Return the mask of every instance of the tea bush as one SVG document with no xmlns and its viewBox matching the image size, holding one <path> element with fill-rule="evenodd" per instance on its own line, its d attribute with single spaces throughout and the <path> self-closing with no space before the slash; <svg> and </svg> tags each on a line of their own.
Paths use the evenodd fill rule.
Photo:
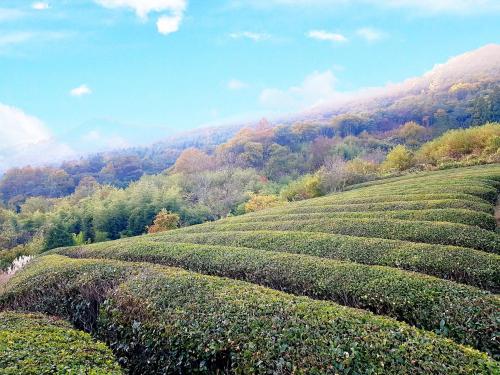
<svg viewBox="0 0 500 375">
<path fill-rule="evenodd" d="M 307 298 L 293 296 L 243 282 L 203 275 L 172 268 L 102 260 L 73 260 L 52 255 L 40 258 L 10 281 L 7 290 L 0 298 L 0 306 L 37 311 L 65 311 L 67 319 L 82 320 L 83 311 L 80 307 L 99 303 L 93 331 L 99 337 L 107 341 L 120 360 L 132 374 L 195 373 L 224 373 L 267 374 L 271 373 L 324 374 L 346 373 L 423 374 L 466 374 L 493 373 L 500 370 L 500 365 L 484 354 L 428 332 L 422 331 L 391 319 L 375 316 L 369 313 Z M 110 274 L 121 275 L 113 285 L 104 282 Z"/>
<path fill-rule="evenodd" d="M 186 233 L 178 231 L 148 238 L 152 240 L 162 242 L 173 242 L 206 244 L 244 247 L 281 252 L 304 254 L 371 265 L 384 265 L 419 272 L 476 286 L 496 292 L 500 292 L 500 256 L 498 255 L 467 248 L 439 245 L 434 245 L 393 240 L 335 235 L 323 233 L 312 233 L 288 231 L 237 231 L 194 233 Z"/>
<path fill-rule="evenodd" d="M 392 239 L 435 244 L 463 246 L 495 253 L 500 252 L 500 236 L 494 232 L 467 225 L 441 222 L 409 221 L 390 219 L 364 218 L 350 218 L 346 220 L 339 218 L 331 218 L 308 220 L 287 220 L 285 216 L 282 221 L 268 222 L 260 222 L 257 217 L 255 221 L 242 223 L 231 223 L 230 221 L 222 223 L 211 223 L 183 228 L 182 233 L 196 233 L 208 231 L 232 231 L 236 230 L 243 231 L 267 230 L 316 232 L 320 232 L 364 237 Z"/>
<path fill-rule="evenodd" d="M 70 324 L 58 319 L 38 314 L 32 314 L 9 312 L 0 312 L 0 373 L 7 375 L 31 374 L 35 375 L 42 374 L 86 374 L 103 375 L 122 374 L 122 370 L 115 360 L 111 350 L 102 343 L 94 341 L 89 334 L 73 329 Z"/>
<path fill-rule="evenodd" d="M 147 262 L 183 268 L 198 272 L 248 281 L 288 292 L 334 301 L 346 305 L 370 310 L 378 314 L 387 315 L 428 330 L 438 332 L 457 341 L 491 353 L 499 353 L 498 343 L 495 339 L 495 334 L 500 328 L 500 298 L 480 290 L 436 278 L 386 267 L 376 267 L 309 256 L 256 250 L 245 248 L 177 243 L 162 243 L 150 241 L 145 238 L 129 243 L 116 242 L 99 244 L 92 246 L 59 250 L 58 253 L 72 257 L 113 259 L 140 262 Z"/>
</svg>

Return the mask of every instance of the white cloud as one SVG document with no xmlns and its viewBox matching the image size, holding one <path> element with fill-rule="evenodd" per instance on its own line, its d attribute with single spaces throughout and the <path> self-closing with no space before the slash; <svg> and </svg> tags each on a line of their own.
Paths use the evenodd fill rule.
<svg viewBox="0 0 500 375">
<path fill-rule="evenodd" d="M 178 31 L 180 25 L 187 7 L 187 0 L 94 0 L 95 2 L 104 7 L 112 9 L 117 8 L 128 8 L 134 10 L 138 17 L 145 21 L 146 21 L 150 13 L 163 13 L 157 20 L 156 24 L 158 32 L 165 35 Z"/>
<path fill-rule="evenodd" d="M 233 79 L 229 81 L 227 85 L 228 89 L 233 90 L 241 90 L 247 88 L 248 88 L 248 84 L 239 80 L 235 79 Z"/>
<path fill-rule="evenodd" d="M 41 2 L 34 2 L 32 5 L 32 9 L 37 10 L 46 10 L 50 8 L 49 3 L 40 1 Z"/>
<path fill-rule="evenodd" d="M 170 16 L 162 16 L 158 19 L 157 24 L 157 28 L 158 32 L 164 35 L 167 35 L 174 32 L 178 31 L 181 23 L 182 21 L 182 16 L 180 15 L 174 15 Z"/>
<path fill-rule="evenodd" d="M 70 91 L 70 95 L 78 97 L 91 94 L 92 92 L 92 90 L 85 84 L 83 84 L 78 87 L 74 88 L 71 90 Z"/>
<path fill-rule="evenodd" d="M 386 37 L 386 33 L 383 32 L 379 30 L 373 28 L 365 27 L 366 28 L 361 28 L 356 31 L 356 34 L 361 37 L 367 41 L 372 42 L 380 40 Z"/>
<path fill-rule="evenodd" d="M 343 35 L 338 33 L 333 33 L 322 30 L 313 30 L 308 32 L 308 37 L 314 39 L 325 41 L 338 42 L 347 42 L 347 38 Z"/>
<path fill-rule="evenodd" d="M 73 150 L 65 144 L 59 143 L 53 139 L 53 136 L 43 123 L 38 118 L 28 115 L 19 109 L 14 107 L 8 106 L 0 103 L 0 139 L 2 140 L 0 144 L 0 171 L 1 171 L 13 166 L 19 166 L 28 164 L 37 165 L 48 163 L 52 163 L 75 156 Z"/>
<path fill-rule="evenodd" d="M 314 72 L 306 77 L 300 85 L 291 87 L 285 90 L 273 88 L 264 89 L 261 93 L 259 99 L 260 103 L 266 107 L 277 110 L 284 111 L 291 111 L 300 110 L 319 105 L 336 98 L 340 94 L 335 91 L 336 78 L 330 69 L 323 72 Z"/>
<path fill-rule="evenodd" d="M 233 39 L 249 39 L 253 41 L 257 42 L 270 39 L 272 37 L 268 34 L 264 33 L 259 33 L 247 31 L 242 32 L 231 33 L 229 36 Z"/>
</svg>

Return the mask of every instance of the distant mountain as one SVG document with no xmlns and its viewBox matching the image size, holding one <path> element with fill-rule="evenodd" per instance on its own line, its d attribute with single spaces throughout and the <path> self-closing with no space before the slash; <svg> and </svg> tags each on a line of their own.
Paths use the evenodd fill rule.
<svg viewBox="0 0 500 375">
<path fill-rule="evenodd" d="M 422 106 L 428 109 L 431 103 L 435 107 L 447 107 L 449 102 L 456 102 L 476 98 L 482 94 L 488 94 L 489 90 L 497 88 L 500 84 L 500 44 L 490 44 L 475 50 L 452 58 L 445 63 L 436 65 L 433 69 L 421 76 L 408 79 L 403 82 L 382 87 L 366 89 L 353 93 L 343 95 L 337 101 L 312 108 L 309 110 L 291 117 L 288 121 L 328 119 L 338 115 L 354 112 L 363 112 L 369 114 L 386 110 L 408 109 L 414 106 Z"/>
</svg>

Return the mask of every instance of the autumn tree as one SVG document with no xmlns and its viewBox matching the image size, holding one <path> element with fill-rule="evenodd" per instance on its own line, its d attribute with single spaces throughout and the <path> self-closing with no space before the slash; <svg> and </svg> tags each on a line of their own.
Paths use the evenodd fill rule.
<svg viewBox="0 0 500 375">
<path fill-rule="evenodd" d="M 254 212 L 273 207 L 275 207 L 283 203 L 283 202 L 279 197 L 275 195 L 255 194 L 251 194 L 249 201 L 244 204 L 245 213 Z"/>
<path fill-rule="evenodd" d="M 208 155 L 204 152 L 196 148 L 188 148 L 182 152 L 176 161 L 173 167 L 173 173 L 185 173 L 190 174 L 213 169 L 215 162 L 213 157 Z"/>
<path fill-rule="evenodd" d="M 152 225 L 148 227 L 148 233 L 152 234 L 153 233 L 158 233 L 178 228 L 180 218 L 178 214 L 172 213 L 163 208 L 156 216 L 154 220 Z"/>
</svg>

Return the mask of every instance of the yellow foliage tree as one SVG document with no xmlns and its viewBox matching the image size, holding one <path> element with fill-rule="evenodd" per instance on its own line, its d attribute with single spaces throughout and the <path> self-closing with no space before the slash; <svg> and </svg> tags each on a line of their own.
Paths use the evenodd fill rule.
<svg viewBox="0 0 500 375">
<path fill-rule="evenodd" d="M 152 225 L 148 227 L 148 232 L 149 234 L 162 232 L 178 228 L 180 218 L 178 214 L 171 213 L 165 209 L 162 209 L 156 216 L 154 220 Z"/>
<path fill-rule="evenodd" d="M 389 172 L 390 171 L 402 171 L 406 170 L 410 168 L 414 165 L 414 158 L 413 154 L 406 146 L 402 145 L 396 145 L 388 154 L 385 160 L 382 165 L 382 170 Z"/>
<path fill-rule="evenodd" d="M 274 195 L 265 195 L 251 194 L 250 200 L 244 205 L 245 213 L 254 212 L 273 207 L 277 206 L 283 203 L 278 196 Z"/>
</svg>

